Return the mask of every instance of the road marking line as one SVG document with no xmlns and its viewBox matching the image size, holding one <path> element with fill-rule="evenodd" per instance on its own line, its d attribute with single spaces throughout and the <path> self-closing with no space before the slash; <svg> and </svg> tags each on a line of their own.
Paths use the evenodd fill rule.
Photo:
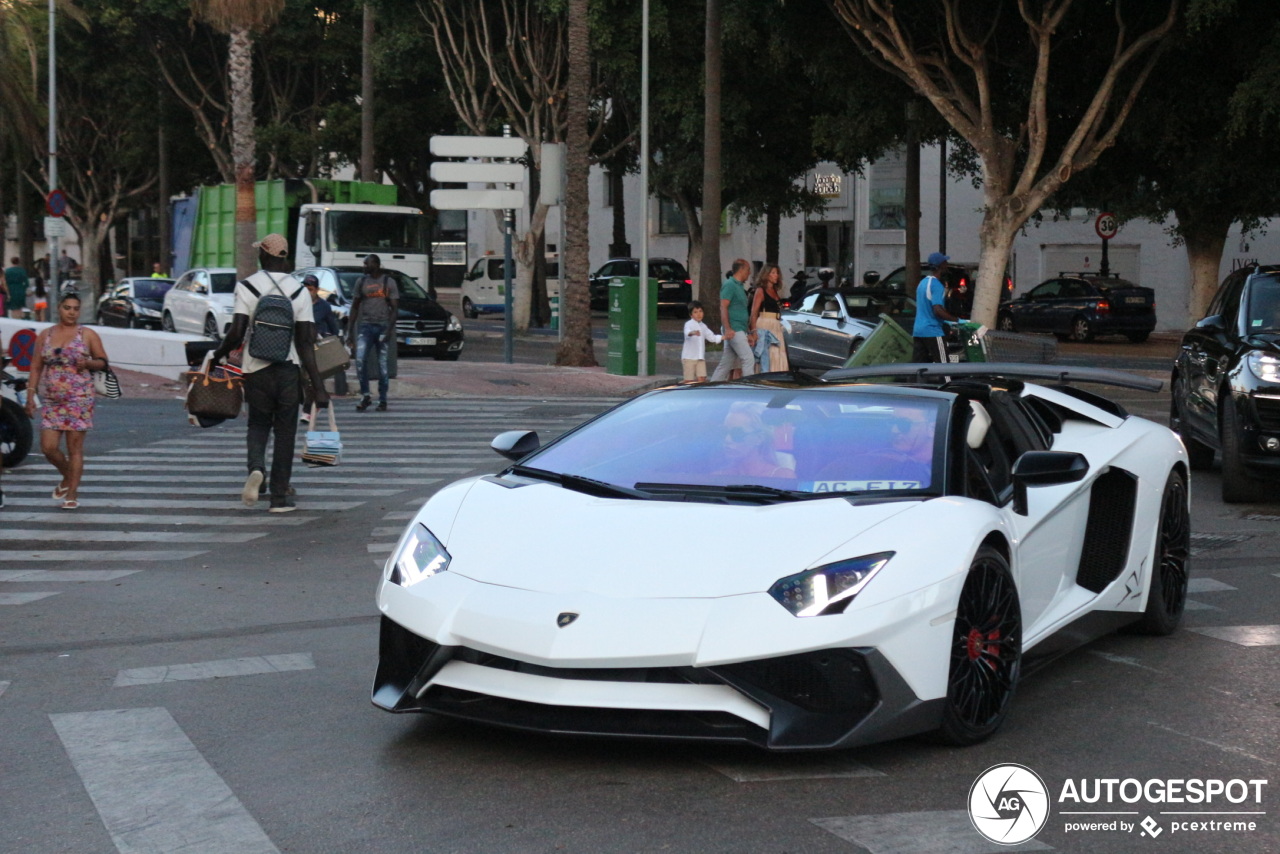
<svg viewBox="0 0 1280 854">
<path fill-rule="evenodd" d="M 1212 746 L 1228 752 L 1234 753 L 1264 764 L 1275 766 L 1276 762 L 1256 756 L 1239 748 L 1192 735 L 1179 731 L 1158 723 L 1149 721 L 1148 724 L 1152 726 L 1174 734 Z"/>
<path fill-rule="evenodd" d="M 120 854 L 171 851 L 235 852 L 239 854 L 279 854 L 264 831 L 164 708 L 140 708 L 50 715 L 50 720 Z"/>
<path fill-rule="evenodd" d="M 102 499 L 91 499 L 81 502 L 82 507 L 93 501 L 103 501 L 97 508 L 116 507 L 136 509 L 182 509 L 221 510 L 245 509 L 241 502 L 223 498 L 210 498 L 201 500 L 160 498 L 152 499 Z M 304 509 L 316 511 L 324 510 L 343 511 L 361 506 L 366 502 L 308 501 L 304 495 L 300 503 L 304 504 Z M 6 499 L 6 505 L 32 507 L 36 506 L 47 507 L 50 503 L 49 498 L 18 498 Z"/>
<path fill-rule="evenodd" d="M 824 779 L 870 777 L 884 777 L 884 773 L 844 757 L 812 755 L 791 755 L 782 754 L 729 762 L 706 762 L 707 766 L 738 783 L 812 779 Z"/>
<path fill-rule="evenodd" d="M 9 681 L 0 681 L 0 696 L 2 696 L 10 685 L 12 683 Z"/>
<path fill-rule="evenodd" d="M 1033 839 L 1016 846 L 998 845 L 987 840 L 973 828 L 967 809 L 809 819 L 811 823 L 841 838 L 863 847 L 871 854 L 992 854 L 1005 851 L 1040 851 L 1053 850 L 1051 846 Z"/>
<path fill-rule="evenodd" d="M 45 582 L 52 583 L 59 582 L 70 583 L 110 581 L 143 571 L 135 569 L 128 570 L 0 570 L 0 582 Z"/>
<path fill-rule="evenodd" d="M 252 517 L 243 515 L 215 517 L 204 515 L 168 515 L 65 512 L 58 510 L 47 512 L 5 513 L 5 523 L 12 523 L 110 525 L 206 525 L 216 520 L 217 527 L 232 526 L 258 526 L 301 525 L 316 521 L 322 517 L 291 514 L 286 516 L 276 515 L 256 515 Z M 244 509 L 242 504 L 238 509 Z"/>
<path fill-rule="evenodd" d="M 154 551 L 138 550 L 103 551 L 90 550 L 82 551 L 69 550 L 19 551 L 0 550 L 0 561 L 76 561 L 80 562 L 97 561 L 178 561 L 205 554 L 208 550 L 179 551 L 161 550 Z"/>
<path fill-rule="evenodd" d="M 1217 610 L 1221 610 L 1213 606 L 1196 600 L 1188 599 L 1185 600 L 1184 609 L 1188 611 Z"/>
<path fill-rule="evenodd" d="M 1261 625 L 1259 626 L 1234 626 L 1200 627 L 1190 628 L 1191 631 L 1247 647 L 1268 646 L 1280 645 L 1280 625 Z"/>
<path fill-rule="evenodd" d="M 404 531 L 404 526 L 386 526 L 374 528 L 370 533 L 371 537 L 399 537 Z"/>
<path fill-rule="evenodd" d="M 1230 591 L 1236 590 L 1238 588 L 1210 578 L 1191 578 L 1188 582 L 1187 592 L 1192 593 L 1200 593 Z"/>
<path fill-rule="evenodd" d="M 412 519 L 417 515 L 417 511 L 394 511 L 386 514 L 381 518 L 388 521 L 407 521 Z M 1280 572 L 1276 574 L 1280 577 Z"/>
<path fill-rule="evenodd" d="M 32 541 L 55 540 L 59 542 L 130 542 L 208 543 L 244 543 L 266 536 L 268 532 L 232 532 L 226 533 L 204 532 L 52 530 L 45 530 L 25 528 L 20 530 L 0 530 L 0 541 Z"/>
<path fill-rule="evenodd" d="M 1099 650 L 1087 650 L 1092 654 L 1111 662 L 1130 666 L 1158 673 L 1164 673 L 1164 671 L 1142 664 L 1135 658 L 1107 652 Z"/>
<path fill-rule="evenodd" d="M 59 594 L 56 592 L 25 592 L 23 593 L 0 593 L 0 606 L 7 605 L 23 605 Z"/>
<path fill-rule="evenodd" d="M 393 542 L 387 543 L 371 543 L 366 546 L 368 554 L 388 554 L 394 550 L 397 543 Z"/>
<path fill-rule="evenodd" d="M 198 680 L 316 669 L 311 653 L 296 653 L 249 657 L 165 666 L 142 667 L 118 671 L 114 687 L 125 687 L 158 684 L 168 682 Z"/>
</svg>

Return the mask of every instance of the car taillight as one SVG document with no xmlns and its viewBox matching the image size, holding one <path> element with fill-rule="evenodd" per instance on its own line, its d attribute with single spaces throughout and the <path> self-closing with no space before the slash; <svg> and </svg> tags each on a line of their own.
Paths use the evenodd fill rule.
<svg viewBox="0 0 1280 854">
<path fill-rule="evenodd" d="M 959 281 L 957 287 L 958 293 L 966 293 L 967 291 L 968 283 L 967 278 L 962 277 Z"/>
<path fill-rule="evenodd" d="M 685 281 L 685 284 L 692 285 L 692 281 L 691 279 L 687 279 L 683 281 Z"/>
<path fill-rule="evenodd" d="M 1096 310 L 1098 314 L 1109 314 L 1110 310 L 1110 305 L 1108 301 L 1104 300 L 1101 300 L 1097 303 Z"/>
</svg>

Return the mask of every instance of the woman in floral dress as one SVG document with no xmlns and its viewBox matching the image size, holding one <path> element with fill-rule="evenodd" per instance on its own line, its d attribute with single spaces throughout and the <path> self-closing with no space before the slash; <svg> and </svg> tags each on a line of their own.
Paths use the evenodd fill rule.
<svg viewBox="0 0 1280 854">
<path fill-rule="evenodd" d="M 79 324 L 81 301 L 76 292 L 67 292 L 60 298 L 57 309 L 58 323 L 40 333 L 36 341 L 29 380 L 31 389 L 38 388 L 44 405 L 41 429 L 41 450 L 62 476 L 60 484 L 53 490 L 52 497 L 68 510 L 78 508 L 78 490 L 83 472 L 85 435 L 92 427 L 94 403 L 94 387 L 91 372 L 107 369 L 108 363 L 101 340 L 95 331 Z M 35 394 L 27 397 L 27 413 L 35 417 Z M 60 448 L 64 436 L 66 452 Z"/>
</svg>

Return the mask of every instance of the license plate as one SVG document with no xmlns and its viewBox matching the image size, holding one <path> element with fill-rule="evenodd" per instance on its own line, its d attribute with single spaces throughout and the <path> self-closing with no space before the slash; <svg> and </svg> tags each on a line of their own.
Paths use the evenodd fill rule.
<svg viewBox="0 0 1280 854">
<path fill-rule="evenodd" d="M 664 283 L 661 286 L 663 290 L 677 289 L 681 288 L 679 283 Z"/>
<path fill-rule="evenodd" d="M 1128 304 L 1145 304 L 1146 301 L 1144 297 L 1127 297 L 1124 301 Z"/>
<path fill-rule="evenodd" d="M 436 338 L 432 337 L 408 337 L 406 341 L 407 346 L 434 346 L 436 343 Z"/>
</svg>

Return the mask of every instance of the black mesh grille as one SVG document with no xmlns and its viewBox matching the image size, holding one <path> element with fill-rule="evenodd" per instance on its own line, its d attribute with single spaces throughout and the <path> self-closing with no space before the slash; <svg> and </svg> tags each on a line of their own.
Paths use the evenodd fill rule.
<svg viewBox="0 0 1280 854">
<path fill-rule="evenodd" d="M 772 696 L 812 713 L 859 717 L 872 710 L 878 698 L 874 681 L 862 657 L 850 650 L 832 649 L 770 659 L 740 663 L 716 668 L 740 687 L 752 686 L 764 694 Z"/>
<path fill-rule="evenodd" d="M 1084 543 L 1077 574 L 1077 584 L 1095 593 L 1100 592 L 1118 577 L 1124 566 L 1129 549 L 1135 509 L 1137 478 L 1128 472 L 1113 468 L 1099 477 L 1092 486 Z"/>
<path fill-rule="evenodd" d="M 1258 416 L 1259 426 L 1265 430 L 1275 430 L 1280 431 L 1280 399 L 1275 399 L 1257 397 L 1253 399 Z"/>
</svg>

